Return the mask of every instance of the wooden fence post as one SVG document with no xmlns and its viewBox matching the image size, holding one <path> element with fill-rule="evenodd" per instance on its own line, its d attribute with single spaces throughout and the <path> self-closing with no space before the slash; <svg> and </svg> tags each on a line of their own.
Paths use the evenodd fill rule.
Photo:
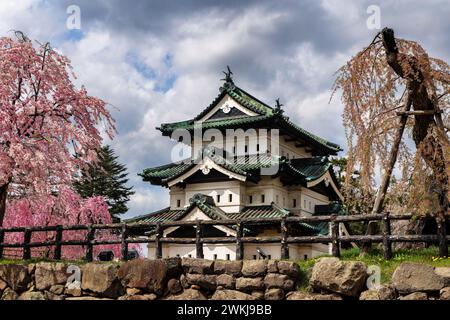
<svg viewBox="0 0 450 320">
<path fill-rule="evenodd" d="M 339 236 L 339 224 L 336 220 L 337 216 L 336 214 L 332 214 L 330 220 L 331 229 L 332 243 L 332 255 L 339 258 L 340 256 L 340 243 L 338 238 Z"/>
<path fill-rule="evenodd" d="M 202 259 L 204 258 L 203 249 L 203 245 L 201 237 L 202 237 L 202 226 L 200 222 L 201 221 L 197 221 L 196 226 L 196 258 L 198 259 Z"/>
<path fill-rule="evenodd" d="M 236 224 L 236 260 L 243 260 L 244 256 L 244 245 L 241 239 L 243 235 L 243 225 L 240 220 Z"/>
<path fill-rule="evenodd" d="M 4 228 L 0 228 L 0 259 L 4 258 L 3 257 L 3 246 L 2 244 L 4 241 L 5 236 L 4 238 L 5 233 L 3 229 Z"/>
<path fill-rule="evenodd" d="M 383 221 L 382 219 L 383 225 L 383 253 L 384 259 L 388 260 L 392 258 L 392 244 L 389 238 L 391 234 L 391 225 L 389 216 L 389 212 L 386 212 L 383 217 Z"/>
<path fill-rule="evenodd" d="M 54 259 L 57 260 L 61 260 L 61 256 L 62 246 L 61 244 L 63 236 L 63 229 L 61 225 L 59 225 L 56 227 L 55 244 Z"/>
<path fill-rule="evenodd" d="M 158 223 L 156 227 L 155 245 L 156 249 L 155 256 L 156 259 L 161 259 L 163 254 L 162 251 L 162 243 L 160 240 L 163 236 L 163 232 L 160 224 Z"/>
<path fill-rule="evenodd" d="M 437 228 L 437 232 L 439 245 L 439 256 L 442 257 L 448 257 L 448 245 L 447 238 L 446 221 L 446 217 L 438 217 L 440 216 L 436 217 Z"/>
<path fill-rule="evenodd" d="M 122 261 L 127 261 L 128 259 L 128 247 L 127 238 L 128 234 L 127 225 L 124 223 L 123 222 L 121 229 L 121 257 Z"/>
<path fill-rule="evenodd" d="M 86 238 L 87 245 L 86 250 L 86 261 L 91 262 L 93 261 L 93 243 L 92 243 L 95 237 L 95 229 L 90 225 L 89 224 Z"/>
<path fill-rule="evenodd" d="M 23 252 L 23 260 L 29 260 L 31 257 L 31 250 L 30 245 L 32 234 L 31 230 L 27 229 L 24 231 L 24 235 Z"/>
<path fill-rule="evenodd" d="M 287 242 L 288 232 L 288 230 L 285 217 L 283 217 L 281 221 L 281 259 L 289 259 L 289 246 Z"/>
</svg>

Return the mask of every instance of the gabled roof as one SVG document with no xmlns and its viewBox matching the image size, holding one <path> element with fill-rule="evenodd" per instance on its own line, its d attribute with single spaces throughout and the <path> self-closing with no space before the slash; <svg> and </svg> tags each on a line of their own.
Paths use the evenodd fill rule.
<svg viewBox="0 0 450 320">
<path fill-rule="evenodd" d="M 231 160 L 224 157 L 217 153 L 205 153 L 205 157 L 227 170 L 246 177 L 252 180 L 257 181 L 260 177 L 260 169 L 275 166 L 279 166 L 279 175 L 286 171 L 292 177 L 297 179 L 300 184 L 319 178 L 328 171 L 332 170 L 331 163 L 324 157 L 319 157 L 295 159 L 288 160 L 284 157 L 263 154 L 237 157 Z M 203 161 L 201 160 L 191 160 L 186 163 L 175 164 L 175 163 L 157 167 L 145 169 L 140 175 L 144 180 L 157 185 L 167 185 L 167 182 L 176 178 L 187 172 Z"/>
<path fill-rule="evenodd" d="M 234 220 L 250 218 L 277 218 L 290 216 L 291 212 L 278 206 L 273 203 L 269 205 L 253 206 L 244 207 L 239 213 L 227 213 L 215 206 L 214 200 L 209 196 L 201 194 L 195 194 L 190 200 L 190 205 L 186 208 L 182 210 L 170 210 L 170 208 L 166 208 L 156 212 L 126 220 L 126 222 L 131 223 L 159 222 L 172 221 L 179 221 L 195 208 L 199 209 L 208 216 L 211 220 L 223 220 L 230 219 Z M 301 223 L 297 226 L 318 234 L 322 234 L 326 228 L 321 227 L 308 223 Z M 250 231 L 247 227 L 246 231 Z"/>
<path fill-rule="evenodd" d="M 261 101 L 242 89 L 238 87 L 232 82 L 227 82 L 223 86 L 219 95 L 214 99 L 212 103 L 194 118 L 186 121 L 162 124 L 158 129 L 165 135 L 170 136 L 176 129 L 195 130 L 193 129 L 201 123 L 198 121 L 206 115 L 227 95 L 244 107 L 256 113 L 258 115 L 214 119 L 201 122 L 202 130 L 211 129 L 239 128 L 247 126 L 268 127 L 278 128 L 285 133 L 302 140 L 310 146 L 317 149 L 317 155 L 335 155 L 342 150 L 339 145 L 335 144 L 309 132 L 290 121 L 288 117 L 284 116 L 282 109 L 273 108 Z"/>
</svg>

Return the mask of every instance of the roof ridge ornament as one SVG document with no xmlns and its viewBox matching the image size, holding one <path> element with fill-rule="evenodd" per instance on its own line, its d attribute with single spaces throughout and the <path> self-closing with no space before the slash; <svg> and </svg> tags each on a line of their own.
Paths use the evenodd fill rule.
<svg viewBox="0 0 450 320">
<path fill-rule="evenodd" d="M 282 115 L 284 112 L 284 110 L 282 108 L 284 105 L 280 103 L 280 98 L 278 98 L 274 101 L 276 101 L 275 110 L 274 108 L 274 113 L 278 115 Z"/>
<path fill-rule="evenodd" d="M 224 85 L 220 88 L 220 92 L 225 91 L 223 90 L 230 91 L 235 89 L 235 86 L 232 77 L 233 73 L 228 65 L 227 66 L 227 71 L 221 71 L 224 73 L 225 77 L 226 78 L 221 79 L 221 81 L 225 81 Z"/>
</svg>

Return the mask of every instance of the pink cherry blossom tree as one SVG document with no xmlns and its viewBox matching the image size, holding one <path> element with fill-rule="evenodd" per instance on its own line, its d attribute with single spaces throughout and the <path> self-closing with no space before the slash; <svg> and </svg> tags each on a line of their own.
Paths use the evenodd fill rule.
<svg viewBox="0 0 450 320">
<path fill-rule="evenodd" d="M 31 196 L 21 199 L 14 200 L 9 204 L 5 214 L 4 227 L 17 227 L 46 226 L 112 223 L 111 215 L 108 210 L 108 206 L 102 197 L 93 197 L 84 199 L 70 188 L 65 187 L 61 187 L 57 195 L 37 196 Z M 67 259 L 78 259 L 83 257 L 86 249 L 81 246 L 62 246 L 62 258 Z M 34 232 L 31 241 L 34 242 L 45 242 L 55 240 L 56 233 L 52 231 L 50 232 Z M 63 236 L 63 240 L 84 240 L 86 237 L 86 231 L 64 231 Z M 52 257 L 54 250 L 54 246 L 49 246 L 44 248 L 37 248 L 32 250 L 32 257 Z M 100 251 L 108 249 L 114 252 L 115 257 L 120 257 L 120 245 L 100 245 L 94 247 L 94 255 Z M 23 242 L 23 232 L 18 233 L 7 233 L 5 239 L 5 243 L 19 243 Z M 117 239 L 116 235 L 108 230 L 101 230 L 96 233 L 96 240 L 108 240 Z M 8 249 L 7 255 L 21 256 L 21 250 Z M 133 248 L 138 248 L 138 246 L 129 246 Z"/>
<path fill-rule="evenodd" d="M 102 142 L 101 129 L 112 138 L 114 131 L 114 122 L 103 100 L 88 95 L 85 87 L 77 88 L 73 82 L 75 78 L 69 59 L 51 47 L 48 43 L 42 44 L 31 41 L 20 32 L 16 32 L 16 38 L 0 37 L 0 227 L 3 223 L 7 204 L 12 203 L 19 208 L 34 206 L 31 212 L 38 216 L 32 218 L 29 214 L 27 219 L 41 219 L 45 221 L 50 217 L 37 213 L 54 209 L 54 203 L 50 200 L 52 194 L 61 193 L 62 188 L 71 185 L 78 172 L 89 163 L 95 162 Z M 64 216 L 68 222 L 85 213 L 81 212 L 66 212 Z M 104 219 L 103 214 L 98 212 L 98 218 Z M 28 215 L 18 215 L 19 220 Z M 86 202 L 82 207 L 93 205 Z M 91 199 L 92 203 L 96 203 L 97 199 Z M 11 210 L 8 215 L 16 215 Z M 9 217 L 13 222 L 15 217 Z"/>
</svg>

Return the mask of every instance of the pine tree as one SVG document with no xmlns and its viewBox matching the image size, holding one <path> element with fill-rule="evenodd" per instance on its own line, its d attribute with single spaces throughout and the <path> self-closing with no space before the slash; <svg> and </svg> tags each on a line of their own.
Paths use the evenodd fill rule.
<svg viewBox="0 0 450 320">
<path fill-rule="evenodd" d="M 128 175 L 126 166 L 117 161 L 118 157 L 115 155 L 113 150 L 108 146 L 103 146 L 99 153 L 99 160 L 97 164 L 91 166 L 81 174 L 80 178 L 74 185 L 78 193 L 84 198 L 95 196 L 103 196 L 109 207 L 109 211 L 115 223 L 119 220 L 118 216 L 128 211 L 126 203 L 130 200 L 129 197 L 133 194 L 132 187 L 126 187 L 128 180 L 127 175 Z"/>
</svg>

